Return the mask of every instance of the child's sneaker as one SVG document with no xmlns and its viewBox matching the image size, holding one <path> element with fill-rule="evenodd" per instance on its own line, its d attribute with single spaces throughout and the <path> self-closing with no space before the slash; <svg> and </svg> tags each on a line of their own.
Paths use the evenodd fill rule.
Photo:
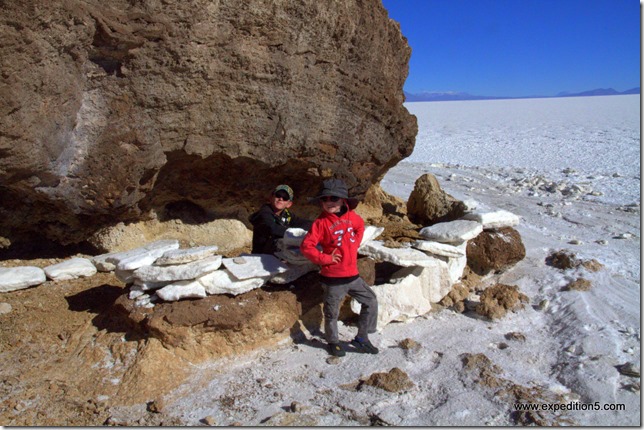
<svg viewBox="0 0 644 430">
<path fill-rule="evenodd" d="M 346 352 L 344 350 L 339 344 L 333 343 L 329 343 L 328 346 L 328 350 L 331 355 L 337 357 L 341 357 L 345 356 Z"/>
<path fill-rule="evenodd" d="M 357 337 L 350 342 L 359 352 L 373 354 L 378 354 L 379 350 L 367 339 L 367 340 Z"/>
</svg>

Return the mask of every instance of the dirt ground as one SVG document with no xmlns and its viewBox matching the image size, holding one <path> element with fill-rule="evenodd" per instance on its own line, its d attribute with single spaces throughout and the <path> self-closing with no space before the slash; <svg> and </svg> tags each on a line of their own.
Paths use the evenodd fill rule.
<svg viewBox="0 0 644 430">
<path fill-rule="evenodd" d="M 109 416 L 107 402 L 102 402 L 97 391 L 98 386 L 112 390 L 103 392 L 104 396 L 113 396 L 117 391 L 118 384 L 103 384 L 104 379 L 119 378 L 106 366 L 100 366 L 105 356 L 104 352 L 120 341 L 124 333 L 106 331 L 97 327 L 97 317 L 110 307 L 123 291 L 124 286 L 111 274 L 98 274 L 91 278 L 56 283 L 48 282 L 37 287 L 2 294 L 0 301 L 11 305 L 11 311 L 0 316 L 0 345 L 3 364 L 0 375 L 0 425 L 7 426 L 103 425 Z M 123 355 L 136 350 L 136 342 L 125 342 L 122 348 Z M 44 267 L 52 262 L 34 259 L 30 264 Z"/>
<path fill-rule="evenodd" d="M 321 291 L 315 280 L 316 274 L 302 277 L 293 287 L 262 288 L 238 296 L 216 295 L 202 299 L 158 304 L 152 309 L 136 308 L 127 296 L 128 288 L 111 273 L 98 273 L 94 276 L 69 281 L 47 282 L 36 287 L 1 294 L 0 302 L 11 306 L 11 311 L 0 315 L 0 354 L 3 364 L 0 374 L 0 426 L 93 426 L 114 424 L 111 420 L 111 408 L 143 403 L 149 405 L 144 415 L 132 416 L 130 422 L 119 421 L 117 425 L 177 425 L 163 420 L 162 414 L 155 413 L 163 394 L 182 383 L 186 368 L 201 362 L 274 344 L 287 337 L 298 337 L 300 324 L 319 325 L 322 317 L 320 311 Z M 62 257 L 32 260 L 3 260 L 4 267 L 31 265 L 42 267 L 60 262 Z"/>
</svg>

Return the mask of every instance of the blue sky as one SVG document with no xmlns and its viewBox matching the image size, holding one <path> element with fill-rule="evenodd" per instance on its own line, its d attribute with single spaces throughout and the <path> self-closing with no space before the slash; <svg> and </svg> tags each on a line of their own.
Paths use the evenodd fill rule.
<svg viewBox="0 0 644 430">
<path fill-rule="evenodd" d="M 382 0 L 391 17 L 400 23 L 402 32 L 412 48 L 409 74 L 403 90 L 411 93 L 456 91 L 483 96 L 552 96 L 564 91 L 574 92 L 611 87 L 620 92 L 640 86 L 640 0 Z"/>
</svg>

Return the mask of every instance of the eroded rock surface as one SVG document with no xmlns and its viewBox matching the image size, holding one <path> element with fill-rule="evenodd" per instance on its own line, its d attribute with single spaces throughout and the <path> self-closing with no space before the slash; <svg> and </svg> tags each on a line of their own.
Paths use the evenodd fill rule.
<svg viewBox="0 0 644 430">
<path fill-rule="evenodd" d="M 0 26 L 2 68 L 0 90 L 0 237 L 14 242 L 34 233 L 62 243 L 80 243 L 101 227 L 150 219 L 178 219 L 191 224 L 223 217 L 245 220 L 277 183 L 291 183 L 297 198 L 314 195 L 322 179 L 334 174 L 345 179 L 353 196 L 361 197 L 393 166 L 412 152 L 417 130 L 416 120 L 403 106 L 403 90 L 411 51 L 396 22 L 392 21 L 379 0 L 333 2 L 316 0 L 263 2 L 258 0 L 213 2 L 197 0 L 174 1 L 80 0 L 57 1 L 21 0 L 4 3 Z"/>
</svg>

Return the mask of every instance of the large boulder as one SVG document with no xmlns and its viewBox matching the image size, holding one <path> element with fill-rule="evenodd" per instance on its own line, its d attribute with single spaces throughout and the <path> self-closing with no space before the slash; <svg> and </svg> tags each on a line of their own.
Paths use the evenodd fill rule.
<svg viewBox="0 0 644 430">
<path fill-rule="evenodd" d="M 526 254 L 526 250 L 519 232 L 511 226 L 496 230 L 486 230 L 481 233 L 475 238 L 467 242 L 466 254 L 467 256 L 467 264 L 473 272 L 479 275 L 486 275 L 492 272 L 500 273 L 506 270 L 525 258 Z"/>
<path fill-rule="evenodd" d="M 437 223 L 457 220 L 465 214 L 466 209 L 466 205 L 442 190 L 438 181 L 434 175 L 428 173 L 419 177 L 416 181 L 412 192 L 407 202 L 407 214 L 410 221 L 423 226 L 429 226 Z"/>
<path fill-rule="evenodd" d="M 333 175 L 345 179 L 353 196 L 360 197 L 392 167 L 412 152 L 417 130 L 416 119 L 404 107 L 403 91 L 411 50 L 397 23 L 390 19 L 380 0 L 278 0 L 268 3 L 259 0 L 206 2 L 198 0 L 131 1 L 67 0 L 17 0 L 4 3 L 0 23 L 2 70 L 0 77 L 0 231 L 3 244 L 36 235 L 64 243 L 79 243 L 103 227 L 158 218 L 202 222 L 224 217 L 245 220 L 277 183 L 290 183 L 298 197 L 313 196 L 322 179 Z"/>
</svg>

